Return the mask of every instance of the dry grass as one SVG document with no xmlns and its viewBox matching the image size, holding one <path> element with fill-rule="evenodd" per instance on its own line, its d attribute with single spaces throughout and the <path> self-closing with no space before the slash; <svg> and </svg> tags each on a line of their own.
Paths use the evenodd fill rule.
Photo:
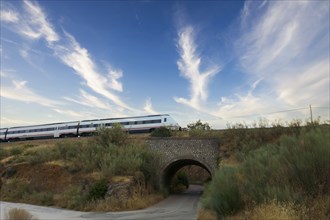
<svg viewBox="0 0 330 220">
<path fill-rule="evenodd" d="M 5 220 L 38 220 L 34 216 L 27 211 L 23 209 L 18 208 L 14 208 L 12 209 L 11 209 L 5 213 Z"/>
<path fill-rule="evenodd" d="M 197 216 L 197 220 L 217 220 L 216 213 L 217 212 L 208 209 L 204 209 L 202 208 L 198 210 Z"/>
<path fill-rule="evenodd" d="M 100 200 L 91 202 L 85 206 L 84 211 L 92 211 L 90 210 L 97 211 L 105 212 L 108 211 L 115 211 L 134 210 L 143 209 L 155 204 L 164 199 L 164 196 L 160 194 L 151 194 L 143 196 L 138 196 L 131 198 L 130 198 L 126 201 L 113 199 L 111 198 L 107 198 L 103 200 Z"/>
<path fill-rule="evenodd" d="M 306 219 L 330 219 L 330 196 L 323 196 L 315 199 L 311 199 L 304 205 L 297 206 L 292 203 L 278 203 L 275 201 L 273 201 L 249 208 L 246 209 L 234 215 L 229 216 L 225 219 L 231 220 L 252 219 L 272 220 L 283 219 L 287 220 Z"/>
</svg>

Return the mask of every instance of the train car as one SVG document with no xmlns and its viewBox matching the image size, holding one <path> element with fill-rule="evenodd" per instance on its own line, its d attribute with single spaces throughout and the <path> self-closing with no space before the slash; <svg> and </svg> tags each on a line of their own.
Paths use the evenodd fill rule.
<svg viewBox="0 0 330 220">
<path fill-rule="evenodd" d="M 79 123 L 78 120 L 77 122 L 57 123 L 38 125 L 29 126 L 15 127 L 8 128 L 6 135 L 4 140 L 8 141 L 25 140 L 35 139 L 48 138 L 52 138 L 67 137 L 76 136 Z"/>
<path fill-rule="evenodd" d="M 58 124 L 43 124 L 45 125 L 26 126 L 18 127 L 14 127 L 8 128 L 6 139 L 7 141 L 26 140 L 38 138 L 51 138 L 58 137 L 57 132 L 58 134 L 57 130 Z"/>
<path fill-rule="evenodd" d="M 116 118 L 99 119 L 95 120 L 89 120 L 81 121 L 79 127 L 79 136 L 86 136 L 91 134 L 96 131 L 97 128 L 102 126 L 104 127 L 111 128 L 113 124 L 117 123 L 118 124 L 122 125 L 123 128 L 130 133 L 138 133 L 151 132 L 155 129 L 163 126 L 167 127 L 171 129 L 178 129 L 179 126 L 170 115 L 166 114 L 161 115 L 154 115 L 134 117 Z"/>
</svg>

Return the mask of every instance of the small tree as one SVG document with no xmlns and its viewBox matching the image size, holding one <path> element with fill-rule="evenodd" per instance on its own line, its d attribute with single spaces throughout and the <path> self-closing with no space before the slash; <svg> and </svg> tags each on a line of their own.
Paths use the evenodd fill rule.
<svg viewBox="0 0 330 220">
<path fill-rule="evenodd" d="M 102 127 L 97 130 L 97 134 L 96 139 L 101 145 L 102 146 L 106 147 L 110 145 L 111 144 L 119 145 L 120 146 L 124 145 L 127 141 L 128 135 L 126 131 L 122 128 L 121 124 L 117 123 L 113 123 L 111 128 Z"/>
<path fill-rule="evenodd" d="M 208 123 L 204 123 L 199 120 L 197 122 L 191 123 L 187 125 L 187 126 L 189 130 L 189 136 L 194 137 L 203 137 L 208 136 L 209 132 L 207 132 L 211 130 L 211 128 Z"/>
<path fill-rule="evenodd" d="M 196 121 L 198 122 L 191 123 L 187 125 L 188 129 L 191 130 L 199 130 L 206 131 L 211 130 L 211 128 L 208 123 L 202 123 L 201 120 Z"/>
</svg>

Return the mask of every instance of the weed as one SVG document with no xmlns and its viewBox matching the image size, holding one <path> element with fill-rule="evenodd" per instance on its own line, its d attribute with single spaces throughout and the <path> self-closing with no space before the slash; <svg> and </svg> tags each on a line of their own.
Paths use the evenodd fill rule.
<svg viewBox="0 0 330 220">
<path fill-rule="evenodd" d="M 10 149 L 10 155 L 18 155 L 22 153 L 23 152 L 23 148 L 21 147 L 14 147 Z"/>
<path fill-rule="evenodd" d="M 13 208 L 11 209 L 5 213 L 5 220 L 38 220 L 34 216 L 24 209 L 18 208 Z"/>
</svg>

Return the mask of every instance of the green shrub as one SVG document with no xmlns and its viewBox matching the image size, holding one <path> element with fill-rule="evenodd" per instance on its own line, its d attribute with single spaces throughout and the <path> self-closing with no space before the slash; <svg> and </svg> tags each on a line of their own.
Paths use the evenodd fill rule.
<svg viewBox="0 0 330 220">
<path fill-rule="evenodd" d="M 69 186 L 67 190 L 66 191 L 62 193 L 61 200 L 60 202 L 62 206 L 61 207 L 78 210 L 82 208 L 86 202 L 86 197 L 83 193 L 82 195 L 82 190 L 80 187 L 74 186 Z"/>
<path fill-rule="evenodd" d="M 235 176 L 238 171 L 237 168 L 231 167 L 224 167 L 216 172 L 215 176 L 206 188 L 204 193 L 204 197 L 202 199 L 202 203 L 205 208 L 214 210 L 217 214 L 219 220 L 220 219 L 225 216 L 236 212 L 243 208 L 243 203 L 241 199 L 241 195 L 237 183 L 237 177 Z"/>
<path fill-rule="evenodd" d="M 88 200 L 93 200 L 104 199 L 105 196 L 107 192 L 108 187 L 108 183 L 106 179 L 101 179 L 93 184 L 90 189 L 89 192 L 88 196 Z"/>
<path fill-rule="evenodd" d="M 96 137 L 95 138 L 96 142 L 101 145 L 101 146 L 106 147 L 112 144 L 119 145 L 117 146 L 122 146 L 126 144 L 127 142 L 128 137 L 128 133 L 125 131 L 121 125 L 122 124 L 114 123 L 111 128 L 102 127 L 98 128 Z"/>
<path fill-rule="evenodd" d="M 1 190 L 1 199 L 8 201 L 18 202 L 23 200 L 24 198 L 32 193 L 32 191 L 31 187 L 27 181 L 24 181 L 20 179 L 14 178 L 10 178 L 12 179 L 9 179 L 5 182 L 4 183 Z"/>
<path fill-rule="evenodd" d="M 55 153 L 53 148 L 41 148 L 36 151 L 31 151 L 24 155 L 25 160 L 30 164 L 32 165 L 44 163 L 52 160 L 58 156 L 54 155 Z"/>
<path fill-rule="evenodd" d="M 291 136 L 285 135 L 280 138 L 279 144 L 273 144 L 262 146 L 248 152 L 243 163 L 234 168 L 228 168 L 224 167 L 218 170 L 207 188 L 203 201 L 203 205 L 216 211 L 219 218 L 235 212 L 245 206 L 250 206 L 256 204 L 260 204 L 275 200 L 280 202 L 284 201 L 296 203 L 320 196 L 328 190 L 328 176 L 330 172 L 330 135 L 329 130 L 315 129 L 307 130 L 301 129 L 299 137 L 294 131 Z"/>
<path fill-rule="evenodd" d="M 211 128 L 208 123 L 204 123 L 199 120 L 193 123 L 188 124 L 187 127 L 189 131 L 189 136 L 192 137 L 210 137 L 211 135 Z"/>
<path fill-rule="evenodd" d="M 27 195 L 25 199 L 29 201 L 30 203 L 40 205 L 46 206 L 50 206 L 54 204 L 53 195 L 51 192 L 47 192 L 44 191 L 40 192 L 32 192 L 31 194 Z"/>
<path fill-rule="evenodd" d="M 143 174 L 146 182 L 151 184 L 152 185 L 154 189 L 159 190 L 160 188 L 160 181 L 159 183 L 160 176 L 159 171 L 161 163 L 161 157 L 159 153 L 153 151 L 147 150 L 143 150 L 140 155 L 142 160 L 142 162 L 139 169 Z"/>
<path fill-rule="evenodd" d="M 69 140 L 66 140 L 56 143 L 55 147 L 57 152 L 57 158 L 60 159 L 67 160 L 69 161 L 76 157 L 76 156 L 81 150 L 82 145 L 83 147 L 83 143 L 81 142 L 77 142 Z"/>
<path fill-rule="evenodd" d="M 172 135 L 172 134 L 171 130 L 165 127 L 161 127 L 156 129 L 151 133 L 152 138 L 153 137 L 171 137 Z"/>
</svg>

